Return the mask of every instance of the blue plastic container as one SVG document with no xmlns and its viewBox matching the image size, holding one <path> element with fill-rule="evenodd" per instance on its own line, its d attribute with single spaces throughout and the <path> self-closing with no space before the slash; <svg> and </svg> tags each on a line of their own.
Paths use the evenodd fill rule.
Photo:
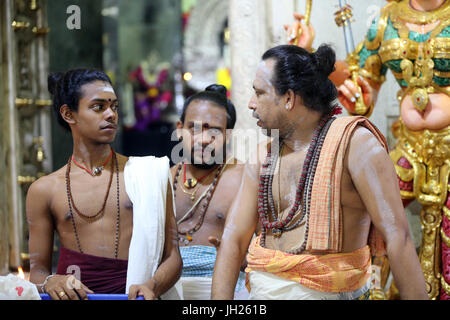
<svg viewBox="0 0 450 320">
<path fill-rule="evenodd" d="M 87 294 L 88 298 L 88 300 L 128 300 L 128 295 L 126 294 Z M 41 299 L 44 300 L 52 300 L 50 296 L 51 295 L 44 293 L 46 294 L 40 294 Z M 144 300 L 144 296 L 139 296 L 135 299 L 138 300 Z"/>
</svg>

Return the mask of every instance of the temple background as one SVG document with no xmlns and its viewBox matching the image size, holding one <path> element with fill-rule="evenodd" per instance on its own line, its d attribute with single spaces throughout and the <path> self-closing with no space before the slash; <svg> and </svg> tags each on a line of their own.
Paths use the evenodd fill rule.
<svg viewBox="0 0 450 320">
<path fill-rule="evenodd" d="M 238 112 L 237 129 L 254 129 L 255 124 L 247 109 L 254 74 L 263 52 L 274 45 L 286 43 L 283 25 L 293 22 L 292 12 L 304 13 L 306 0 L 38 0 L 0 0 L 1 39 L 0 44 L 2 75 L 0 79 L 0 276 L 22 265 L 27 267 L 27 230 L 24 208 L 25 192 L 33 178 L 64 166 L 72 152 L 72 136 L 57 125 L 49 107 L 46 80 L 48 73 L 82 67 L 103 69 L 109 74 L 121 102 L 120 129 L 113 147 L 121 154 L 167 156 L 175 142 L 170 138 L 181 109 L 184 99 L 215 81 L 227 85 Z M 315 47 L 324 42 L 332 44 L 340 60 L 346 56 L 343 32 L 334 22 L 334 13 L 337 9 L 338 0 L 317 0 L 313 2 L 311 21 L 316 31 Z M 390 131 L 390 125 L 398 116 L 398 105 L 395 97 L 398 87 L 392 75 L 388 73 L 387 81 L 382 87 L 372 120 L 387 137 L 391 148 L 395 142 Z M 354 8 L 353 32 L 356 44 L 363 39 L 370 22 L 380 8 L 387 3 L 383 0 L 347 0 Z M 416 248 L 420 245 L 419 207 L 414 203 L 406 210 Z M 80 29 L 69 29 L 67 7 L 77 5 L 81 12 Z M 12 21 L 28 21 L 29 27 L 12 29 Z M 48 32 L 32 33 L 33 25 L 49 28 Z M 42 148 L 46 157 L 41 161 L 33 160 Z M 24 88 L 22 79 L 29 74 L 30 88 Z"/>
</svg>

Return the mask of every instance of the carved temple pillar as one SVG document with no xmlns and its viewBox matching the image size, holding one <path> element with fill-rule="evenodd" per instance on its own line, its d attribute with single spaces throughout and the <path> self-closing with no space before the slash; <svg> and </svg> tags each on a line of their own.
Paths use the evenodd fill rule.
<svg viewBox="0 0 450 320">
<path fill-rule="evenodd" d="M 46 0 L 2 0 L 0 4 L 1 51 L 0 114 L 1 131 L 0 136 L 0 169 L 2 173 L 0 179 L 0 274 L 8 273 L 8 269 L 15 269 L 19 266 L 26 266 L 28 262 L 28 228 L 25 216 L 25 199 L 27 190 L 30 184 L 45 173 L 51 171 L 50 128 L 50 101 L 47 92 L 48 60 L 47 35 L 49 31 L 47 27 Z"/>
<path fill-rule="evenodd" d="M 254 120 L 248 110 L 248 104 L 252 94 L 252 85 L 257 67 L 261 60 L 261 56 L 267 48 L 268 40 L 266 29 L 266 11 L 265 2 L 254 0 L 229 0 L 229 17 L 230 39 L 232 90 L 231 88 L 232 99 L 238 115 L 236 125 L 236 129 L 241 129 L 256 128 Z"/>
</svg>

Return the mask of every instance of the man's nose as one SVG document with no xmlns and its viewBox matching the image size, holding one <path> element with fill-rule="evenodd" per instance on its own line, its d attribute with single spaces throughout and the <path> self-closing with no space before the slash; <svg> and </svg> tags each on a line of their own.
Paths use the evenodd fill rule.
<svg viewBox="0 0 450 320">
<path fill-rule="evenodd" d="M 253 94 L 249 102 L 248 107 L 249 109 L 254 111 L 255 109 L 256 111 L 256 103 L 254 95 Z"/>
<path fill-rule="evenodd" d="M 111 120 L 115 121 L 117 117 L 117 112 L 113 110 L 113 107 L 110 107 L 106 109 L 104 113 L 105 116 L 107 121 L 111 121 Z"/>
<path fill-rule="evenodd" d="M 202 142 L 201 140 L 202 145 L 206 146 L 207 145 L 211 143 L 215 140 L 215 136 L 209 131 L 211 130 L 206 129 L 202 131 L 202 136 L 201 134 Z"/>
</svg>

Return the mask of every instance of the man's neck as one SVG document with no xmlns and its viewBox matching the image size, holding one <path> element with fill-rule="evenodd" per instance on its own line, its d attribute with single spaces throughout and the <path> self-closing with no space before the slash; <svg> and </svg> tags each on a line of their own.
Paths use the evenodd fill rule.
<svg viewBox="0 0 450 320">
<path fill-rule="evenodd" d="M 410 0 L 410 6 L 414 9 L 418 11 L 421 11 L 426 12 L 435 10 L 439 8 L 446 0 Z"/>
<path fill-rule="evenodd" d="M 197 179 L 201 178 L 203 176 L 209 172 L 215 169 L 219 166 L 218 164 L 213 167 L 207 169 L 199 168 L 191 164 L 186 164 L 186 177 L 193 177 Z"/>
<path fill-rule="evenodd" d="M 101 166 L 110 155 L 111 151 L 111 148 L 109 144 L 96 144 L 96 145 L 84 143 L 80 141 L 74 141 L 73 156 L 77 162 L 82 163 L 88 170 L 92 170 L 95 167 Z"/>
<path fill-rule="evenodd" d="M 283 138 L 284 145 L 286 146 L 295 152 L 300 151 L 307 149 L 310 144 L 315 130 L 319 124 L 320 120 L 320 116 L 315 113 L 310 113 L 294 126 L 294 129 Z"/>
</svg>

